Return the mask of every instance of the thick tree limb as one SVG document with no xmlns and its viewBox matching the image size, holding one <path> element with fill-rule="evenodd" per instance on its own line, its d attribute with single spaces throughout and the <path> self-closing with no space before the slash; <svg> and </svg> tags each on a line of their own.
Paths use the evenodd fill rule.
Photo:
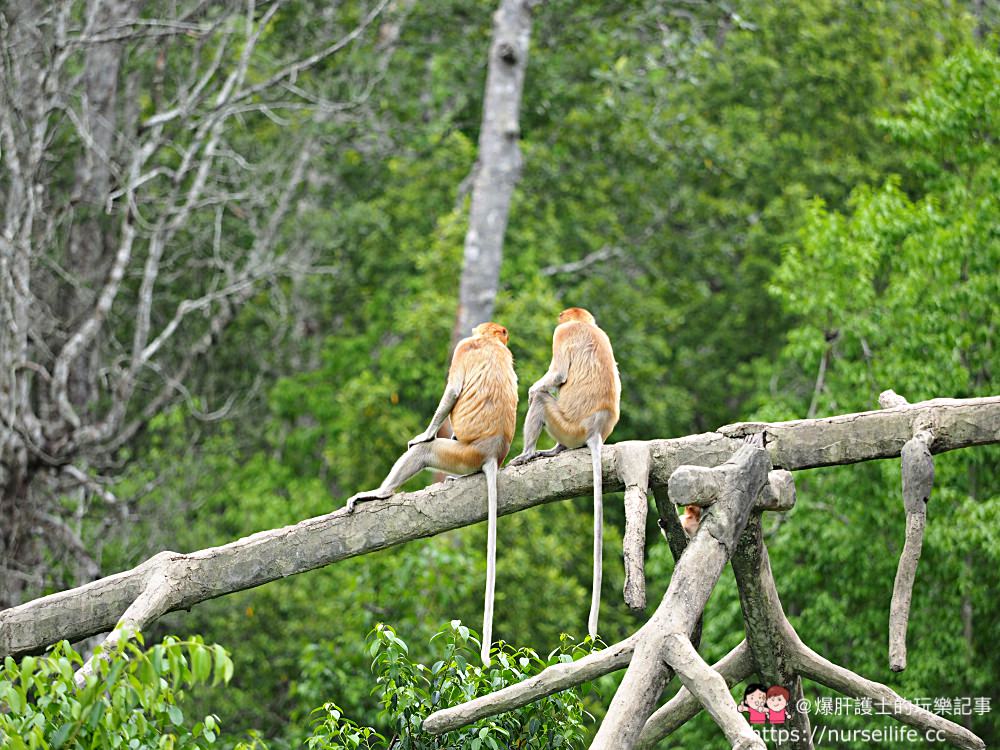
<svg viewBox="0 0 1000 750">
<path fill-rule="evenodd" d="M 606 674 L 624 668 L 632 657 L 639 632 L 631 637 L 600 651 L 588 655 L 576 661 L 561 663 L 548 668 L 541 673 L 524 681 L 462 704 L 435 712 L 424 721 L 422 729 L 432 734 L 441 734 L 475 722 L 482 718 L 518 708 L 557 692 L 598 678 Z"/>
<path fill-rule="evenodd" d="M 722 730 L 730 744 L 735 748 L 755 748 L 766 750 L 766 746 L 739 712 L 725 679 L 705 663 L 686 637 L 675 634 L 666 643 L 666 658 L 678 675 L 685 688 L 698 699 Z"/>
<path fill-rule="evenodd" d="M 800 642 L 797 654 L 798 668 L 802 675 L 851 697 L 871 699 L 874 706 L 901 722 L 925 731 L 934 730 L 940 733 L 940 738 L 954 746 L 966 750 L 985 750 L 986 744 L 977 736 L 963 727 L 907 701 L 885 685 L 864 678 L 825 659 Z"/>
<path fill-rule="evenodd" d="M 677 514 L 676 508 L 669 498 L 669 494 L 665 485 L 653 489 L 654 499 L 658 513 L 658 527 L 671 552 L 675 565 L 689 544 L 689 540 Z M 704 622 L 704 613 L 699 619 L 691 635 L 691 643 L 699 649 Z"/>
<path fill-rule="evenodd" d="M 172 589 L 165 611 L 188 608 L 197 603 L 342 560 L 485 520 L 485 485 L 480 477 L 472 477 L 367 505 L 349 516 L 339 512 L 306 520 L 291 526 L 262 532 L 222 546 L 187 554 L 163 553 L 136 568 L 0 612 L 0 656 L 36 652 L 61 639 L 74 640 L 110 630 L 144 589 L 153 570 L 168 565 L 179 585 Z M 892 457 L 912 435 L 912 423 L 919 418 L 935 423 L 934 453 L 1000 441 L 1000 397 L 963 400 L 937 400 L 890 410 L 774 424 L 732 425 L 719 432 L 649 442 L 651 485 L 663 485 L 680 464 L 717 465 L 727 460 L 740 445 L 742 434 L 762 433 L 771 461 L 791 469 Z M 578 450 L 499 473 L 499 513 L 508 514 L 544 503 L 589 494 L 592 482 L 588 450 Z M 624 488 L 617 474 L 617 446 L 609 445 L 604 453 L 604 484 L 610 493 Z M 857 427 L 857 440 L 851 440 L 850 425 Z"/>
<path fill-rule="evenodd" d="M 913 590 L 917 568 L 921 554 L 926 520 L 927 507 L 934 480 L 934 464 L 930 449 L 934 441 L 934 434 L 917 423 L 913 437 L 904 444 L 901 453 L 902 492 L 906 522 L 904 546 L 899 560 L 890 607 L 889 628 L 889 650 L 890 668 L 895 672 L 905 671 L 907 659 L 906 638 Z M 908 403 L 906 399 L 889 390 L 880 394 L 879 402 L 884 406 L 900 406 Z"/>
<path fill-rule="evenodd" d="M 789 740 L 778 745 L 784 750 L 812 750 L 813 746 L 808 714 L 794 709 L 804 697 L 795 657 L 798 638 L 784 613 L 774 581 L 767 550 L 763 542 L 760 513 L 756 512 L 743 532 L 738 548 L 731 561 L 737 584 L 747 637 L 755 669 L 767 685 L 779 685 L 787 688 L 790 694 L 786 727 L 792 730 Z"/>
<path fill-rule="evenodd" d="M 686 688 L 682 687 L 677 694 L 650 716 L 640 736 L 637 747 L 642 748 L 653 748 L 663 738 L 670 734 L 700 713 L 703 707 L 697 698 Z M 754 671 L 754 663 L 747 641 L 744 640 L 721 660 L 712 665 L 712 669 L 724 679 L 728 689 L 747 679 Z"/>
<path fill-rule="evenodd" d="M 811 420 L 798 420 L 779 423 L 739 423 L 718 428 L 719 434 L 736 438 L 760 432 L 764 433 L 766 447 L 776 468 L 783 468 L 791 470 L 854 463 L 858 461 L 899 456 L 903 445 L 918 429 L 930 429 L 936 437 L 930 452 L 937 454 L 961 447 L 996 442 L 999 426 L 995 409 L 1000 402 L 1000 396 L 971 399 L 938 399 L 876 411 L 870 411 Z M 666 479 L 654 475 L 653 484 L 662 483 Z"/>
<path fill-rule="evenodd" d="M 625 568 L 624 599 L 628 607 L 634 611 L 642 611 L 646 605 L 646 590 L 644 572 L 646 518 L 648 512 L 649 450 L 645 443 L 637 442 L 617 443 L 618 466 L 620 478 L 625 487 L 624 505 L 625 509 L 625 528 L 623 540 L 623 555 Z"/>
</svg>

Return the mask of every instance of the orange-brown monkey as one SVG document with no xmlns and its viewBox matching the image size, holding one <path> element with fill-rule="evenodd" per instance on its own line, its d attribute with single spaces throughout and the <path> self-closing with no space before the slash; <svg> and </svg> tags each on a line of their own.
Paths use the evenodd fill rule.
<svg viewBox="0 0 1000 750">
<path fill-rule="evenodd" d="M 396 462 L 378 490 L 356 494 L 348 502 L 348 512 L 352 512 L 358 501 L 388 498 L 396 488 L 423 469 L 432 468 L 459 474 L 469 474 L 482 470 L 487 479 L 488 513 L 487 572 L 481 657 L 488 666 L 491 643 L 495 580 L 497 493 L 497 471 L 508 453 L 515 431 L 518 394 L 512 355 L 507 346 L 508 330 L 499 324 L 488 322 L 475 326 L 472 336 L 459 342 L 454 351 L 446 388 L 432 420 L 426 430 L 409 441 L 407 451 Z M 449 417 L 455 439 L 436 438 L 439 430 Z"/>
<path fill-rule="evenodd" d="M 685 507 L 684 515 L 681 518 L 681 525 L 689 539 L 693 537 L 699 526 L 702 514 L 702 510 L 701 506 L 689 505 Z"/>
<path fill-rule="evenodd" d="M 594 565 L 592 599 L 588 628 L 591 636 L 596 636 L 602 576 L 603 511 L 601 448 L 618 421 L 621 387 L 617 366 L 608 336 L 597 326 L 594 318 L 586 309 L 568 308 L 561 313 L 553 337 L 553 356 L 548 372 L 529 389 L 529 407 L 524 426 L 524 451 L 512 461 L 512 465 L 522 464 L 542 456 L 553 456 L 565 450 L 586 445 L 591 449 L 594 492 Z M 558 443 L 549 451 L 536 451 L 536 444 L 543 426 Z M 552 394 L 553 389 L 558 391 L 558 398 Z"/>
</svg>

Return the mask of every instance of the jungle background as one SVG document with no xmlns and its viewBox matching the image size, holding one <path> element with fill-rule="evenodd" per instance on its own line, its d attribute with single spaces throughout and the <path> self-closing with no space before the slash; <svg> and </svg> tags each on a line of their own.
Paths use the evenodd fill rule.
<svg viewBox="0 0 1000 750">
<path fill-rule="evenodd" d="M 610 441 L 677 437 L 745 419 L 794 419 L 877 408 L 877 394 L 890 387 L 911 400 L 997 394 L 997 301 L 1000 297 L 1000 64 L 996 4 L 924 0 L 547 1 L 536 7 L 520 122 L 524 167 L 510 210 L 494 319 L 507 326 L 523 393 L 547 368 L 557 312 L 570 305 L 589 308 L 612 339 L 623 379 L 622 418 Z M 275 239 L 276 256 L 309 257 L 291 273 L 260 274 L 208 351 L 194 360 L 179 388 L 99 467 L 100 486 L 37 490 L 76 531 L 82 551 L 43 531 L 32 573 L 7 603 L 14 604 L 135 565 L 160 550 L 196 550 L 331 511 L 356 491 L 376 486 L 409 439 L 425 427 L 443 386 L 456 307 L 494 6 L 465 0 L 394 3 L 346 49 L 302 74 L 296 85 L 355 105 L 318 118 L 309 106 L 270 117 L 246 117 L 233 137 L 243 158 L 279 161 L 292 133 L 312 149 Z M 904 526 L 898 461 L 798 473 L 799 505 L 764 529 L 780 594 L 797 632 L 827 657 L 913 698 L 990 698 L 993 706 L 958 719 L 991 745 L 999 741 L 1000 450 L 978 447 L 940 456 L 910 623 L 910 665 L 899 675 L 888 672 L 885 623 Z M 311 709 L 331 700 L 359 722 L 381 726 L 365 635 L 384 622 L 409 644 L 412 659 L 434 660 L 430 637 L 452 619 L 476 626 L 481 619 L 485 525 L 341 563 L 169 615 L 148 638 L 195 633 L 230 650 L 235 674 L 228 686 L 195 690 L 192 711 L 218 713 L 226 737 L 236 740 L 254 729 L 274 747 L 296 747 L 310 732 Z M 582 639 L 589 591 L 591 501 L 583 498 L 504 517 L 499 525 L 496 637 L 546 654 L 559 646 L 561 632 Z M 266 26 L 256 51 L 265 61 L 343 34 L 372 9 L 366 3 L 285 3 Z M 621 602 L 621 496 L 605 498 L 605 575 L 601 636 L 611 644 L 642 624 Z M 208 256 L 216 233 L 233 255 L 251 250 L 256 233 L 236 188 L 222 208 L 176 235 L 191 257 Z M 140 82 L 135 101 L 148 116 L 158 104 L 141 84 L 184 64 L 190 39 L 180 34 L 155 49 L 126 46 L 119 77 Z M 744 637 L 735 584 L 727 573 L 707 607 L 701 651 L 711 664 Z M 674 562 L 650 517 L 646 572 L 652 604 L 666 588 Z M 721 747 L 719 730 L 703 715 L 662 746 Z M 158 294 L 173 301 L 190 297 L 191 273 L 162 274 Z M 54 163 L 71 164 L 77 144 L 70 135 L 47 144 Z M 131 338 L 135 324 L 124 307 L 109 318 L 110 337 Z M 73 180 L 53 168 L 52 202 L 72 201 Z M 813 717 L 814 723 L 851 727 L 871 721 L 852 714 Z M 37 265 L 62 252 L 55 241 L 37 247 Z M 585 705 L 599 717 L 602 703 L 594 694 Z M 159 4 L 151 1 L 139 13 L 154 19 Z M 819 700 L 825 692 L 807 683 L 806 696 Z"/>
</svg>

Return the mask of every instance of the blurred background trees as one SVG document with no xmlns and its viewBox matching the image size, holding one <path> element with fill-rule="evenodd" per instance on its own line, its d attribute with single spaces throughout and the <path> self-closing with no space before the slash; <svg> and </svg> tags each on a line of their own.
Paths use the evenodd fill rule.
<svg viewBox="0 0 1000 750">
<path fill-rule="evenodd" d="M 407 438 L 422 429 L 441 391 L 455 316 L 494 5 L 447 0 L 395 2 L 251 4 L 149 4 L 92 21 L 83 2 L 46 10 L 26 28 L 20 3 L 3 9 L 3 198 L 0 413 L 5 590 L 8 604 L 135 564 L 159 549 L 196 549 L 328 511 L 356 490 L 377 484 Z M 513 196 L 494 317 L 508 327 L 522 384 L 543 374 L 556 313 L 568 304 L 588 307 L 612 338 L 623 375 L 623 412 L 614 440 L 681 436 L 745 418 L 785 419 L 875 408 L 878 391 L 891 387 L 911 400 L 997 394 L 996 301 L 1000 295 L 997 17 L 990 3 L 880 0 L 603 2 L 550 0 L 536 7 L 520 120 L 523 173 Z M 897 462 L 802 473 L 797 509 L 765 531 L 784 604 L 802 636 L 833 659 L 915 697 L 996 696 L 1000 530 L 999 451 L 981 448 L 941 457 L 910 625 L 911 665 L 902 675 L 889 674 L 885 638 L 892 578 L 904 534 Z M 282 746 L 304 736 L 312 708 L 333 700 L 355 719 L 378 724 L 364 637 L 378 622 L 389 622 L 416 652 L 449 619 L 479 620 L 485 530 L 459 531 L 235 595 L 165 619 L 163 632 L 198 633 L 231 649 L 236 669 L 228 688 L 198 693 L 230 733 L 256 729 Z M 583 498 L 501 520 L 496 634 L 545 654 L 584 630 L 589 572 L 589 502 Z M 80 424 L 74 425 L 51 382 L 61 352 L 95 309 L 124 236 L 135 236 L 114 302 L 67 372 L 66 393 Z M 603 637 L 615 641 L 637 625 L 619 598 L 622 513 L 608 497 Z M 724 577 L 707 611 L 702 650 L 711 661 L 739 642 L 743 631 L 733 583 Z M 652 602 L 669 581 L 671 558 L 651 528 L 647 567 Z M 676 746 L 715 746 L 717 730 L 706 720 L 685 728 Z M 990 713 L 965 719 L 988 744 L 1000 740 L 1000 722 Z M 182 311 L 180 324 L 147 363 L 134 360 Z M 106 44 L 72 46 L 94 29 L 112 29 Z M 86 441 L 116 408 L 123 410 L 117 428 Z M 155 119 L 194 96 L 190 109 L 159 126 Z M 155 296 L 144 309 L 142 292 L 153 260 Z M 106 175 L 87 154 L 111 152 Z M 128 167 L 158 137 L 138 174 Z M 59 76 L 32 81 L 28 64 Z M 105 76 L 87 93 L 90 67 Z M 55 426 L 33 434 L 31 416 Z M 203 163 L 206 182 L 188 205 Z M 16 274 L 27 263 L 30 295 Z M 311 56 L 351 37 L 318 61 Z"/>
</svg>

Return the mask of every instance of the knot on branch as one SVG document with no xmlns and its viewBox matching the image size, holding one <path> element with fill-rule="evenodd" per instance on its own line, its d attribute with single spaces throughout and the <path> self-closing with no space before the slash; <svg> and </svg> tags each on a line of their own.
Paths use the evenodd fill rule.
<svg viewBox="0 0 1000 750">
<path fill-rule="evenodd" d="M 908 405 L 908 400 L 889 389 L 879 394 L 878 401 L 880 407 L 884 409 L 893 408 Z"/>
<path fill-rule="evenodd" d="M 505 41 L 500 41 L 497 46 L 497 55 L 502 62 L 512 66 L 516 64 L 519 58 L 516 49 L 513 44 Z"/>
</svg>

